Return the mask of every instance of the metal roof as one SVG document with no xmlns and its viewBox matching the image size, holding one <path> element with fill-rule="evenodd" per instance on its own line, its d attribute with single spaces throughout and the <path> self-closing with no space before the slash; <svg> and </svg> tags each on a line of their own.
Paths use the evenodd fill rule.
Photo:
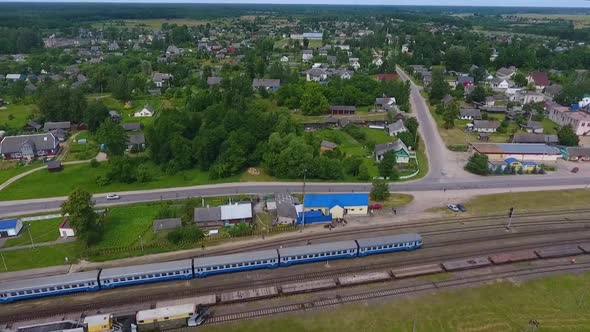
<svg viewBox="0 0 590 332">
<path fill-rule="evenodd" d="M 321 207 L 326 208 L 331 208 L 337 205 L 342 207 L 349 206 L 363 206 L 368 205 L 369 199 L 368 194 L 364 193 L 356 193 L 352 194 L 307 194 L 304 199 L 304 204 L 306 208 Z"/>
<path fill-rule="evenodd" d="M 360 247 L 365 247 L 372 246 L 389 244 L 398 243 L 402 243 L 419 241 L 422 239 L 420 235 L 415 233 L 410 233 L 408 234 L 402 234 L 389 236 L 385 236 L 372 238 L 358 239 L 357 241 Z"/>
<path fill-rule="evenodd" d="M 150 321 L 159 319 L 163 319 L 166 317 L 171 317 L 186 314 L 191 314 L 195 313 L 196 308 L 196 304 L 184 304 L 173 306 L 146 310 L 138 311 L 136 315 L 136 321 Z"/>
<path fill-rule="evenodd" d="M 31 279 L 27 279 L 4 282 L 0 283 L 0 291 L 8 292 L 29 289 L 33 289 L 44 288 L 75 283 L 82 283 L 97 280 L 98 270 L 94 270 L 96 271 L 80 272 L 62 275 L 42 277 Z"/>
<path fill-rule="evenodd" d="M 194 263 L 195 269 L 199 267 L 214 266 L 219 265 L 232 264 L 251 261 L 274 259 L 278 259 L 278 255 L 276 249 L 269 249 L 271 250 L 251 251 L 235 254 L 216 256 L 205 257 L 195 258 Z"/>
<path fill-rule="evenodd" d="M 9 219 L 5 220 L 0 220 L 0 230 L 5 230 L 12 229 L 16 228 L 18 221 L 18 219 Z"/>
<path fill-rule="evenodd" d="M 306 255 L 315 253 L 333 251 L 340 250 L 357 249 L 357 246 L 356 242 L 352 240 L 347 241 L 329 242 L 320 244 L 283 248 L 278 249 L 280 257 L 287 256 Z"/>
<path fill-rule="evenodd" d="M 544 144 L 522 143 L 473 143 L 472 145 L 474 149 L 481 153 L 488 154 L 537 154 L 560 155 L 561 153 L 559 149 L 555 147 Z"/>
<path fill-rule="evenodd" d="M 252 207 L 251 203 L 238 203 L 234 204 L 226 205 L 221 206 L 221 220 L 228 220 L 241 219 L 252 218 Z"/>
<path fill-rule="evenodd" d="M 21 147 L 26 144 L 31 145 L 37 150 L 48 150 L 55 149 L 59 144 L 59 142 L 53 134 L 49 133 L 44 133 L 42 134 L 23 135 L 17 136 L 10 136 L 4 137 L 0 143 L 0 153 L 13 153 L 20 152 Z"/>
<path fill-rule="evenodd" d="M 173 271 L 184 269 L 192 269 L 192 259 L 186 259 L 184 260 L 180 260 L 168 262 L 149 264 L 130 266 L 125 267 L 111 268 L 103 269 L 101 275 L 101 279 L 133 275 L 140 274 Z"/>
</svg>

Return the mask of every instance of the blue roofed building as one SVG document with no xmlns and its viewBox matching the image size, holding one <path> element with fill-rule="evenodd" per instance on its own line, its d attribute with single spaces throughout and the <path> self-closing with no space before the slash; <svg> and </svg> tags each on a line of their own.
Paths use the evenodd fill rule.
<svg viewBox="0 0 590 332">
<path fill-rule="evenodd" d="M 17 236 L 21 230 L 23 226 L 22 221 L 19 219 L 8 219 L 6 220 L 0 220 L 0 238 L 3 238 Z"/>
<path fill-rule="evenodd" d="M 354 193 L 350 194 L 307 194 L 304 199 L 304 208 L 305 212 L 310 211 L 320 211 L 325 216 L 330 216 L 333 218 L 343 218 L 348 215 L 360 216 L 368 214 L 369 197 L 367 193 Z"/>
</svg>

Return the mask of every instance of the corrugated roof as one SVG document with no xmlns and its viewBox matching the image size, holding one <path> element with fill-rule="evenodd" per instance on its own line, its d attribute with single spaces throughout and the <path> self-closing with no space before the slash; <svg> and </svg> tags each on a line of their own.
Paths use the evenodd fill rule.
<svg viewBox="0 0 590 332">
<path fill-rule="evenodd" d="M 18 220 L 19 219 L 9 219 L 5 220 L 0 220 L 0 230 L 3 230 L 12 229 L 16 227 Z"/>
<path fill-rule="evenodd" d="M 559 149 L 555 147 L 544 144 L 514 143 L 473 143 L 472 145 L 474 149 L 481 153 L 488 154 L 502 154 L 500 153 L 509 154 L 541 154 L 560 155 L 561 153 Z"/>
<path fill-rule="evenodd" d="M 307 194 L 304 199 L 304 204 L 306 208 L 320 207 L 324 207 L 331 208 L 337 205 L 342 207 L 349 206 L 363 206 L 368 205 L 369 201 L 368 194 L 362 193 L 356 193 L 352 194 Z"/>
<path fill-rule="evenodd" d="M 252 218 L 252 208 L 251 203 L 235 203 L 237 204 L 225 205 L 221 206 L 221 219 L 226 220 L 243 219 Z"/>
</svg>

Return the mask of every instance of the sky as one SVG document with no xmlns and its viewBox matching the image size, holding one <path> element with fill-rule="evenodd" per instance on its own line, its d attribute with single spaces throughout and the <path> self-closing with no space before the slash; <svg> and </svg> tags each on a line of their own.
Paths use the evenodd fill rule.
<svg viewBox="0 0 590 332">
<path fill-rule="evenodd" d="M 2 2 L 85 2 L 144 3 L 148 2 L 153 3 L 252 3 L 267 4 L 271 3 L 284 4 L 320 4 L 343 5 L 419 5 L 452 6 L 514 6 L 537 7 L 577 7 L 590 8 L 590 0 L 76 0 L 61 0 L 57 1 L 53 0 L 0 0 Z"/>
</svg>

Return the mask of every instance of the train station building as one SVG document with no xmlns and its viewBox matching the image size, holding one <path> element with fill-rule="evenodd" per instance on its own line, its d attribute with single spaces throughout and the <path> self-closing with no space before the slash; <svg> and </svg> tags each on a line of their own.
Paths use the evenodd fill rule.
<svg viewBox="0 0 590 332">
<path fill-rule="evenodd" d="M 304 199 L 304 209 L 306 213 L 309 211 L 319 211 L 324 216 L 329 216 L 333 219 L 345 218 L 347 216 L 362 216 L 368 214 L 369 196 L 365 193 L 354 193 L 350 194 L 307 194 Z M 307 213 L 306 215 L 306 223 L 307 221 Z"/>
</svg>

